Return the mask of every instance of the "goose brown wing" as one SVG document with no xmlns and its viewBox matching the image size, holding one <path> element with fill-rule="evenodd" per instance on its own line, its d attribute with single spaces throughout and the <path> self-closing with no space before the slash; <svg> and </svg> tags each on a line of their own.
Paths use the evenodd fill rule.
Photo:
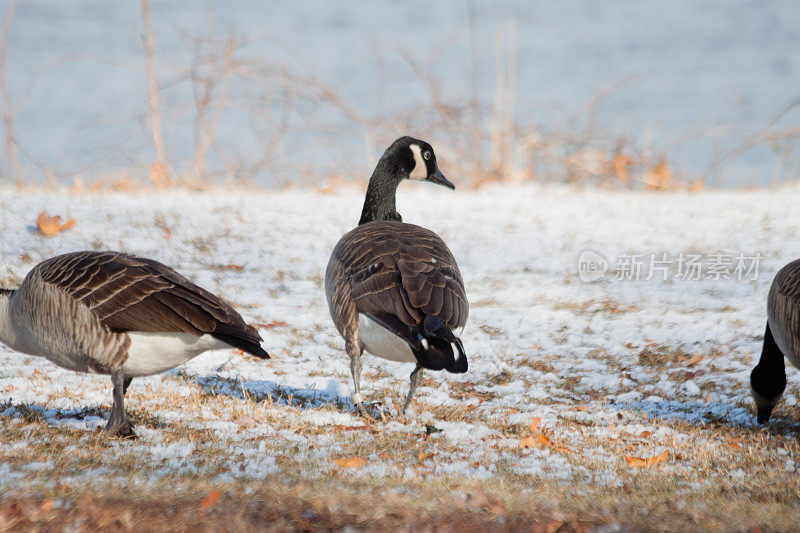
<svg viewBox="0 0 800 533">
<path fill-rule="evenodd" d="M 343 237 L 333 252 L 341 267 L 341 276 L 346 282 L 357 313 L 363 313 L 386 322 L 386 317 L 391 317 L 408 327 L 418 326 L 425 316 L 431 315 L 439 318 L 452 328 L 464 326 L 468 315 L 468 306 L 463 281 L 454 258 L 442 239 L 431 231 L 418 226 L 396 222 L 372 222 L 360 226 Z"/>
<path fill-rule="evenodd" d="M 796 260 L 782 267 L 773 279 L 768 295 L 768 313 L 770 329 L 783 354 L 793 360 L 796 354 L 800 354 L 800 287 L 800 260 Z"/>
<path fill-rule="evenodd" d="M 210 334 L 227 343 L 262 357 L 267 355 L 259 345 L 260 337 L 255 329 L 247 325 L 239 314 L 227 303 L 218 297 L 196 285 L 169 267 L 153 260 L 116 252 L 98 252 L 88 251 L 66 254 L 52 258 L 38 265 L 32 273 L 43 282 L 54 285 L 92 311 L 104 326 L 113 331 L 178 332 L 197 335 Z"/>
</svg>

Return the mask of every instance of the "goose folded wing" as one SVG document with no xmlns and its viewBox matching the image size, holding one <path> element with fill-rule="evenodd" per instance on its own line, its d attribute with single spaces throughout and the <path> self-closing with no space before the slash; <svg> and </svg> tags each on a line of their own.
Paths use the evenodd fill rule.
<svg viewBox="0 0 800 533">
<path fill-rule="evenodd" d="M 414 249 L 412 254 L 402 247 L 397 254 L 387 255 L 375 258 L 353 271 L 350 280 L 351 293 L 359 313 L 364 313 L 404 338 L 411 336 L 410 329 L 418 326 L 426 315 L 437 316 L 452 328 L 463 326 L 466 321 L 468 309 L 463 283 L 458 272 L 444 256 L 437 259 L 420 248 Z M 409 331 L 399 331 L 400 324 L 404 325 Z"/>
<path fill-rule="evenodd" d="M 112 252 L 85 252 L 60 257 L 42 264 L 41 275 L 44 282 L 51 283 L 88 307 L 106 327 L 115 331 L 180 332 L 198 335 L 207 334 L 231 336 L 258 343 L 260 338 L 256 330 L 245 324 L 241 317 L 229 304 L 193 283 L 172 269 L 155 261 Z"/>
</svg>

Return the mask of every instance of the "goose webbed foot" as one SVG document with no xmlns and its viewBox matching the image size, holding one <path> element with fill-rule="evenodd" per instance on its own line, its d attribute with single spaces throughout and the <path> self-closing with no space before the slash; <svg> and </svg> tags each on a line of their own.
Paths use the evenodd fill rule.
<svg viewBox="0 0 800 533">
<path fill-rule="evenodd" d="M 125 439 L 136 439 L 138 438 L 133 429 L 133 425 L 128 418 L 122 421 L 116 420 L 112 416 L 105 427 L 105 431 L 114 436 Z"/>
<path fill-rule="evenodd" d="M 376 419 L 369 411 L 369 410 L 363 401 L 354 404 L 356 411 L 359 415 L 365 418 L 372 419 Z"/>
<path fill-rule="evenodd" d="M 115 436 L 127 439 L 133 439 L 137 438 L 124 406 L 124 396 L 133 378 L 125 377 L 123 373 L 119 370 L 112 373 L 113 395 L 113 403 L 110 417 L 104 430 Z"/>
</svg>

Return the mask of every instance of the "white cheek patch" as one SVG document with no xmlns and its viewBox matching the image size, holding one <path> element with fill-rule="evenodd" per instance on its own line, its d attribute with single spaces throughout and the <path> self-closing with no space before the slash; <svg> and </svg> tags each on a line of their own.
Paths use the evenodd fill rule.
<svg viewBox="0 0 800 533">
<path fill-rule="evenodd" d="M 415 165 L 409 175 L 409 179 L 423 180 L 427 179 L 428 173 L 426 165 L 421 153 L 421 147 L 417 144 L 411 144 L 410 148 L 414 156 Z"/>
</svg>

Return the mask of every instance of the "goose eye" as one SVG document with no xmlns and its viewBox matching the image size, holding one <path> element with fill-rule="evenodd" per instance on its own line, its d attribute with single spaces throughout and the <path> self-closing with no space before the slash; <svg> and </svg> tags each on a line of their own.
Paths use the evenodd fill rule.
<svg viewBox="0 0 800 533">
<path fill-rule="evenodd" d="M 431 156 L 431 152 L 429 151 L 425 151 L 423 154 L 424 159 L 426 160 L 430 160 Z"/>
</svg>

